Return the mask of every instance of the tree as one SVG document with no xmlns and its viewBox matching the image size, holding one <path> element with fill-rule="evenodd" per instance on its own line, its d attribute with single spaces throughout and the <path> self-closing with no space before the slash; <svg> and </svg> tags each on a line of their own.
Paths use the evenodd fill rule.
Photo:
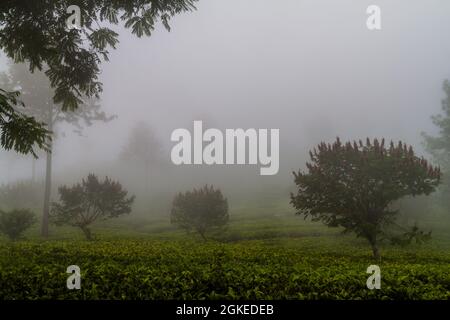
<svg viewBox="0 0 450 320">
<path fill-rule="evenodd" d="M 83 97 L 98 99 L 103 87 L 99 79 L 101 61 L 107 61 L 110 47 L 114 49 L 118 43 L 118 34 L 104 25 L 118 24 L 119 20 L 125 23 L 125 28 L 132 28 L 132 33 L 139 37 L 150 36 L 156 22 L 160 20 L 169 31 L 169 19 L 179 13 L 194 10 L 194 0 L 172 0 L 166 1 L 144 0 L 70 0 L 54 1 L 50 0 L 2 0 L 0 4 L 0 49 L 16 63 L 27 62 L 31 71 L 39 70 L 44 71 L 54 89 L 53 101 L 55 105 L 61 105 L 62 111 L 75 110 L 83 101 Z M 44 148 L 48 138 L 48 132 L 43 125 L 31 117 L 24 116 L 18 108 L 18 93 L 0 89 L 0 145 L 7 150 L 12 149 L 25 154 L 34 153 L 35 147 Z M 72 4 L 80 7 L 82 29 L 68 29 L 67 22 L 71 15 L 67 10 Z"/>
<path fill-rule="evenodd" d="M 171 222 L 188 231 L 194 230 L 199 233 L 202 238 L 206 241 L 206 232 L 212 229 L 220 229 L 227 225 L 229 219 L 228 210 L 228 200 L 222 196 L 220 189 L 216 189 L 212 186 L 205 185 L 204 187 L 176 195 L 173 201 L 173 206 L 171 212 Z"/>
<path fill-rule="evenodd" d="M 16 241 L 22 236 L 23 232 L 35 223 L 35 217 L 34 213 L 29 210 L 25 209 L 15 209 L 7 212 L 0 211 L 0 231 L 9 237 L 11 240 Z"/>
<path fill-rule="evenodd" d="M 154 133 L 148 125 L 143 122 L 139 122 L 132 130 L 127 142 L 120 155 L 120 159 L 128 164 L 128 166 L 139 168 L 139 174 L 142 179 L 144 179 L 145 191 L 147 194 L 149 190 L 149 182 L 150 166 L 161 163 L 161 150 L 162 148 Z"/>
<path fill-rule="evenodd" d="M 170 18 L 179 13 L 194 10 L 194 0 L 171 0 L 167 1 L 145 0 L 78 0 L 64 1 L 37 0 L 33 1 L 19 0 L 5 0 L 0 3 L 0 48 L 16 63 L 28 62 L 30 71 L 43 71 L 50 81 L 50 85 L 54 89 L 53 104 L 60 105 L 62 111 L 75 110 L 88 99 L 98 98 L 103 86 L 98 79 L 101 61 L 107 61 L 110 47 L 114 49 L 118 43 L 118 34 L 102 24 L 118 24 L 120 20 L 125 22 L 125 28 L 132 28 L 132 33 L 139 37 L 150 36 L 156 22 L 161 20 L 166 29 L 170 31 L 169 22 Z M 19 104 L 17 98 L 18 92 L 13 93 L 0 89 L 0 145 L 7 150 L 12 149 L 25 154 L 31 153 L 35 155 L 35 145 L 45 150 L 49 141 L 52 122 L 47 120 L 48 130 L 32 117 L 25 116 L 14 107 Z M 72 5 L 79 5 L 82 23 L 82 28 L 67 29 L 67 21 L 72 14 L 66 11 Z M 48 235 L 48 199 L 45 204 L 42 228 L 42 235 Z M 47 176 L 50 172 L 51 159 L 47 158 Z M 50 185 L 48 184 L 45 198 L 49 199 Z"/>
<path fill-rule="evenodd" d="M 134 200 L 134 196 L 127 197 L 128 192 L 122 188 L 121 184 L 106 177 L 103 182 L 99 181 L 97 177 L 93 174 L 89 174 L 82 182 L 71 187 L 63 186 L 59 187 L 60 203 L 53 202 L 52 206 L 51 217 L 56 225 L 68 225 L 80 228 L 83 232 L 87 240 L 92 240 L 92 236 L 90 228 L 91 224 L 100 219 L 104 220 L 126 214 L 131 213 L 131 206 Z"/>
<path fill-rule="evenodd" d="M 450 82 L 446 79 L 443 84 L 443 89 L 446 95 L 445 99 L 443 99 L 441 103 L 441 107 L 443 114 L 432 116 L 432 120 L 433 124 L 439 128 L 439 135 L 435 137 L 429 135 L 425 133 L 422 133 L 427 150 L 442 167 L 446 170 L 450 170 Z"/>
<path fill-rule="evenodd" d="M 442 114 L 432 116 L 432 123 L 439 128 L 439 134 L 436 136 L 431 136 L 425 133 L 422 133 L 426 149 L 432 156 L 435 162 L 436 162 L 442 167 L 444 174 L 449 173 L 450 171 L 450 82 L 446 79 L 443 84 L 443 89 L 445 96 L 441 103 Z M 444 175 L 443 187 L 440 190 L 443 196 L 442 199 L 446 206 L 450 206 L 448 194 L 450 193 L 450 181 L 446 179 L 447 175 Z"/>
<path fill-rule="evenodd" d="M 53 143 L 56 137 L 56 124 L 65 122 L 74 126 L 76 134 L 81 134 L 84 125 L 89 126 L 95 121 L 107 122 L 114 118 L 113 116 L 108 116 L 101 111 L 101 107 L 95 99 L 83 97 L 82 103 L 76 109 L 64 112 L 61 105 L 55 105 L 52 99 L 54 92 L 48 79 L 43 72 L 38 71 L 31 73 L 27 68 L 25 64 L 10 64 L 9 69 L 9 73 L 2 76 L 2 85 L 8 88 L 15 89 L 19 88 L 22 93 L 22 98 L 27 106 L 26 114 L 31 117 L 40 121 L 45 122 L 49 132 L 51 132 L 52 142 L 48 144 L 46 155 L 46 168 L 44 202 L 42 224 L 41 232 L 44 237 L 48 237 L 48 221 L 50 206 L 50 202 L 52 175 L 52 161 Z"/>
<path fill-rule="evenodd" d="M 378 241 L 384 239 L 389 239 L 393 242 L 399 242 L 398 237 L 389 235 L 389 227 L 395 226 L 395 218 L 398 212 L 390 207 L 393 202 L 408 195 L 415 196 L 423 194 L 427 195 L 434 191 L 441 181 L 440 169 L 432 166 L 424 159 L 416 156 L 411 146 L 404 145 L 401 141 L 396 145 L 391 141 L 390 147 L 386 149 L 384 139 L 380 142 L 375 138 L 372 143 L 368 138 L 366 143 L 348 142 L 343 145 L 338 138 L 332 145 L 322 143 L 310 153 L 311 162 L 306 163 L 307 172 L 294 172 L 295 182 L 298 188 L 297 195 L 291 194 L 291 204 L 298 210 L 296 214 L 302 214 L 306 217 L 311 217 L 313 221 L 320 221 L 331 227 L 343 227 L 345 232 L 354 232 L 357 236 L 367 239 L 371 246 L 374 258 L 379 258 Z M 412 231 L 416 239 L 428 237 L 417 229 L 417 228 L 404 234 L 410 238 Z"/>
</svg>

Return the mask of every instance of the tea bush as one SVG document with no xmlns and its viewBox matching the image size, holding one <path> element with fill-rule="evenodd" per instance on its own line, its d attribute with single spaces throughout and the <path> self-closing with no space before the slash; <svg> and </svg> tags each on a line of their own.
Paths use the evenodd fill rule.
<svg viewBox="0 0 450 320">
<path fill-rule="evenodd" d="M 414 253 L 394 250 L 386 252 L 384 260 L 378 263 L 381 269 L 381 290 L 369 290 L 366 286 L 368 275 L 365 269 L 374 262 L 366 251 L 356 248 L 352 251 L 324 249 L 278 245 L 269 246 L 262 241 L 250 241 L 233 244 L 187 242 L 183 241 L 129 240 L 86 242 L 25 242 L 0 244 L 0 299 L 398 299 L 450 299 L 450 254 L 446 252 L 424 252 Z M 81 290 L 67 290 L 66 285 L 67 276 L 66 268 L 74 264 L 81 268 Z"/>
</svg>

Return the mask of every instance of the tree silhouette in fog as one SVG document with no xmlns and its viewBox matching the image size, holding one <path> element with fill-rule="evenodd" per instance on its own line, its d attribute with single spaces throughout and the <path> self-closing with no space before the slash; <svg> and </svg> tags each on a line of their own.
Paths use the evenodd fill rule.
<svg viewBox="0 0 450 320">
<path fill-rule="evenodd" d="M 127 141 L 120 155 L 120 160 L 126 163 L 126 167 L 137 169 L 140 177 L 144 180 L 145 192 L 147 195 L 149 191 L 150 175 L 151 168 L 152 168 L 162 163 L 162 146 L 156 136 L 154 131 L 144 122 L 139 122 L 131 131 Z"/>
<path fill-rule="evenodd" d="M 443 181 L 443 185 L 440 191 L 440 202 L 448 209 L 450 206 L 450 181 L 447 177 L 450 172 L 450 82 L 446 79 L 443 84 L 443 90 L 446 98 L 442 99 L 441 106 L 442 113 L 434 116 L 432 116 L 432 121 L 435 126 L 439 128 L 439 132 L 437 136 L 432 136 L 426 133 L 422 133 L 426 150 L 432 155 L 434 160 L 442 167 L 444 174 Z"/>
</svg>

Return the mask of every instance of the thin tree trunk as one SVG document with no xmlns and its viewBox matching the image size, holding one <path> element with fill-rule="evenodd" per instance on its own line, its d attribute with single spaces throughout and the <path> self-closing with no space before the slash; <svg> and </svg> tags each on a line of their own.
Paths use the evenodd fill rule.
<svg viewBox="0 0 450 320">
<path fill-rule="evenodd" d="M 49 223 L 50 199 L 51 191 L 52 169 L 52 149 L 53 145 L 50 141 L 49 150 L 46 155 L 46 170 L 45 185 L 44 202 L 42 222 L 41 235 L 46 238 L 48 237 Z M 53 130 L 53 113 L 52 111 L 53 107 L 51 104 L 50 106 L 48 124 L 47 124 L 49 132 Z"/>
<path fill-rule="evenodd" d="M 51 148 L 50 150 L 46 156 L 46 169 L 45 186 L 44 203 L 42 223 L 42 228 L 41 232 L 43 237 L 48 237 L 49 221 L 50 202 L 51 188 L 51 175 L 52 163 L 52 159 Z"/>
<path fill-rule="evenodd" d="M 86 227 L 80 227 L 82 230 L 87 240 L 90 241 L 92 240 L 92 235 L 90 229 Z"/>
<path fill-rule="evenodd" d="M 376 242 L 376 240 L 370 240 L 370 242 L 372 250 L 373 256 L 376 260 L 380 260 L 381 258 L 378 246 Z"/>
<path fill-rule="evenodd" d="M 35 178 L 36 166 L 36 160 L 33 156 L 32 159 L 32 175 L 31 179 L 33 183 L 35 182 Z"/>
</svg>

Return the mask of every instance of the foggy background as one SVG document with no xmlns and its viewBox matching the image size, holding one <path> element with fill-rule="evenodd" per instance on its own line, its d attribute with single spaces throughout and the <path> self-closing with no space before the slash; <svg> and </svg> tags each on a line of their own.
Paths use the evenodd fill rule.
<svg viewBox="0 0 450 320">
<path fill-rule="evenodd" d="M 423 155 L 421 132 L 436 133 L 429 116 L 440 112 L 443 80 L 450 77 L 450 44 L 448 40 L 450 1 L 399 1 L 243 0 L 199 0 L 196 11 L 176 16 L 171 21 L 171 33 L 159 25 L 151 37 L 139 39 L 123 28 L 113 27 L 120 34 L 118 50 L 111 50 L 110 61 L 102 64 L 103 72 L 100 80 L 105 87 L 101 97 L 102 110 L 118 117 L 107 123 L 97 123 L 83 131 L 83 136 L 75 135 L 69 125 L 59 125 L 55 131 L 66 133 L 55 140 L 53 166 L 53 193 L 60 183 L 72 183 L 92 172 L 120 180 L 132 192 L 144 198 L 142 176 L 119 159 L 132 129 L 141 121 L 149 125 L 161 145 L 159 153 L 162 163 L 150 168 L 148 192 L 156 197 L 161 192 L 173 193 L 206 183 L 223 188 L 225 195 L 238 198 L 241 193 L 278 192 L 288 196 L 293 182 L 291 171 L 304 167 L 309 149 L 323 140 L 331 141 L 337 136 L 344 140 L 376 137 L 406 141 Z M 204 120 L 204 127 L 224 128 L 280 128 L 280 171 L 276 176 L 259 176 L 259 166 L 174 166 L 170 159 L 171 142 L 170 135 L 175 128 L 186 128 L 192 132 L 194 120 Z M 31 178 L 31 158 L 0 150 L 0 184 Z M 366 8 L 372 4 L 381 6 L 382 31 L 369 31 L 366 26 Z M 43 154 L 36 164 L 36 179 L 44 179 L 45 159 Z M 7 62 L 2 52 L 0 70 L 5 71 Z"/>
</svg>

